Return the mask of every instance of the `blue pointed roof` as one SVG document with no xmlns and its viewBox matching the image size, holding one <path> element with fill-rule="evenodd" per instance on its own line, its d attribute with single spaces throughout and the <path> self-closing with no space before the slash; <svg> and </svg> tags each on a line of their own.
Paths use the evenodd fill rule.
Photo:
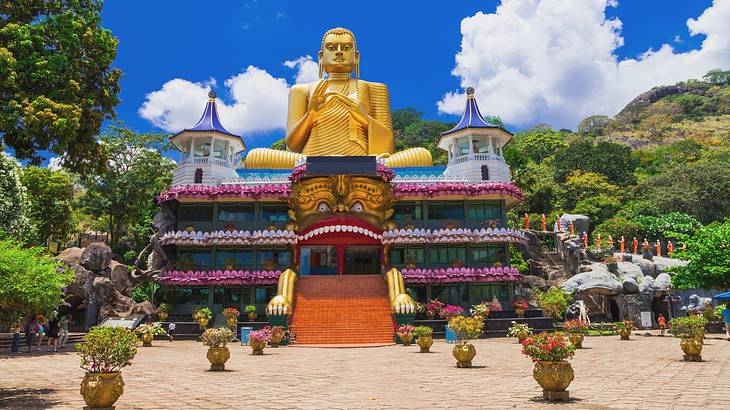
<svg viewBox="0 0 730 410">
<path fill-rule="evenodd" d="M 440 134 L 442 135 L 446 135 L 468 128 L 501 128 L 500 126 L 492 124 L 485 120 L 480 112 L 474 93 L 474 88 L 470 87 L 466 91 L 467 95 L 466 106 L 462 117 L 458 124 L 453 128 Z"/>
<path fill-rule="evenodd" d="M 221 123 L 219 117 L 216 105 L 216 93 L 212 90 L 208 93 L 209 98 L 202 116 L 198 122 L 193 127 L 185 129 L 174 135 L 176 136 L 184 132 L 214 131 L 234 137 L 243 139 L 240 136 L 232 133 L 225 129 Z"/>
</svg>

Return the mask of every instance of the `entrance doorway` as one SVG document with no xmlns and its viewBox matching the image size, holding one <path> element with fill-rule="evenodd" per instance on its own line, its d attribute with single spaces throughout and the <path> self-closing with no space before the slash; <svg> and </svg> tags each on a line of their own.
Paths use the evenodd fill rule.
<svg viewBox="0 0 730 410">
<path fill-rule="evenodd" d="M 380 274 L 380 246 L 350 246 L 344 249 L 344 259 L 343 274 Z"/>
<path fill-rule="evenodd" d="M 310 275 L 334 275 L 338 274 L 338 256 L 336 247 L 332 246 L 302 246 L 300 249 L 300 274 L 305 276 Z"/>
</svg>

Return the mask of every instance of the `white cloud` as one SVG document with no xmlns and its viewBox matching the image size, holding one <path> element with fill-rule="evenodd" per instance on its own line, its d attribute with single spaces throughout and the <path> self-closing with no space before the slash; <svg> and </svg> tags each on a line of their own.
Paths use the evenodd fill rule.
<svg viewBox="0 0 730 410">
<path fill-rule="evenodd" d="M 49 158 L 49 161 L 46 167 L 53 171 L 58 171 L 62 169 L 63 169 L 63 157 L 59 156 L 55 157 L 53 157 Z"/>
<path fill-rule="evenodd" d="M 494 14 L 478 13 L 461 21 L 462 49 L 456 56 L 456 65 L 452 73 L 460 78 L 462 87 L 474 86 L 483 112 L 501 116 L 506 122 L 520 126 L 528 126 L 538 123 L 548 123 L 556 127 L 574 128 L 581 119 L 594 114 L 614 115 L 638 94 L 658 85 L 670 84 L 691 78 L 699 78 L 712 68 L 730 68 L 730 0 L 716 0 L 697 19 L 687 19 L 690 36 L 707 35 L 698 50 L 676 53 L 670 44 L 664 44 L 657 50 L 649 50 L 636 58 L 619 60 L 614 51 L 623 44 L 620 20 L 606 18 L 605 8 L 619 6 L 614 0 L 502 0 Z M 440 112 L 454 114 L 463 112 L 465 98 L 458 92 L 447 92 L 437 104 Z"/>
<path fill-rule="evenodd" d="M 252 140 L 252 134 L 285 128 L 289 85 L 285 79 L 274 77 L 265 70 L 249 65 L 244 71 L 223 81 L 229 96 L 222 98 L 224 93 L 218 91 L 218 106 L 221 122 L 229 131 L 243 135 L 247 143 Z M 146 100 L 138 110 L 138 114 L 156 126 L 169 132 L 176 132 L 194 125 L 202 113 L 209 89 L 216 84 L 216 80 L 212 78 L 204 82 L 194 82 L 178 78 L 166 82 L 161 89 L 147 94 Z M 297 69 L 295 83 L 312 81 L 317 78 L 317 65 L 309 55 L 283 63 L 287 67 Z"/>
</svg>

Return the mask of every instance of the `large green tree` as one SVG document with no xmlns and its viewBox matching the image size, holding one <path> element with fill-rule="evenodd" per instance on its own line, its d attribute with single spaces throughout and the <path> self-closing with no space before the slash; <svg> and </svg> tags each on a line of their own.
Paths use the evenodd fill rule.
<svg viewBox="0 0 730 410">
<path fill-rule="evenodd" d="M 47 314 L 62 303 L 64 295 L 64 287 L 70 283 L 74 276 L 73 271 L 64 267 L 58 262 L 43 252 L 43 248 L 37 247 L 27 247 L 21 242 L 6 238 L 0 240 L 0 323 L 7 323 L 13 321 L 20 315 L 40 313 Z"/>
<path fill-rule="evenodd" d="M 73 207 L 74 197 L 74 182 L 68 173 L 64 171 L 55 171 L 50 169 L 31 166 L 25 169 L 21 179 L 28 192 L 30 203 L 30 211 L 29 215 L 31 224 L 35 227 L 35 242 L 42 245 L 48 245 L 50 241 L 63 241 L 76 230 L 76 219 Z"/>
<path fill-rule="evenodd" d="M 730 289 L 730 217 L 722 222 L 716 222 L 700 229 L 696 233 L 687 243 L 686 251 L 678 256 L 688 261 L 688 266 L 680 268 L 674 268 L 677 274 L 672 277 L 673 285 L 680 288 Z"/>
<path fill-rule="evenodd" d="M 595 172 L 606 176 L 611 183 L 622 185 L 633 184 L 637 181 L 634 174 L 638 161 L 632 157 L 631 147 L 608 141 L 601 141 L 595 142 L 588 138 L 577 138 L 569 143 L 567 147 L 556 150 L 554 154 L 555 177 L 557 182 L 564 182 L 572 172 L 578 170 Z"/>
<path fill-rule="evenodd" d="M 21 181 L 23 171 L 14 158 L 1 151 L 0 152 L 0 230 L 17 237 L 27 234 L 28 220 L 27 216 L 29 205 L 27 195 L 27 191 Z"/>
<path fill-rule="evenodd" d="M 97 0 L 18 0 L 0 2 L 0 135 L 4 144 L 13 148 L 18 159 L 30 159 L 35 165 L 43 161 L 40 151 L 48 151 L 63 156 L 65 167 L 84 173 L 98 169 L 105 161 L 99 161 L 103 152 L 98 145 L 95 138 L 103 121 L 114 116 L 114 108 L 118 103 L 120 71 L 111 67 L 116 54 L 118 41 L 110 31 L 100 26 L 100 14 L 103 2 Z"/>
<path fill-rule="evenodd" d="M 145 244 L 152 231 L 151 222 L 157 208 L 152 199 L 171 184 L 174 161 L 162 156 L 161 152 L 169 148 L 166 134 L 140 134 L 122 126 L 110 126 L 100 138 L 101 145 L 106 156 L 110 158 L 104 173 L 84 179 L 86 191 L 81 201 L 86 212 L 104 222 L 106 226 L 98 227 L 108 232 L 110 236 L 110 244 L 114 250 L 122 254 L 128 251 L 139 251 Z"/>
</svg>

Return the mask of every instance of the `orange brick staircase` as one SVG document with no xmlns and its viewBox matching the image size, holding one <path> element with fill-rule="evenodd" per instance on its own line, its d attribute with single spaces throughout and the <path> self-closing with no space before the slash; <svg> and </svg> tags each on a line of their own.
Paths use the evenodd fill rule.
<svg viewBox="0 0 730 410">
<path fill-rule="evenodd" d="M 390 310 L 388 293 L 385 279 L 380 275 L 343 275 L 339 276 L 307 276 L 297 279 L 294 302 L 294 311 L 291 318 L 290 327 L 296 335 L 296 344 L 372 344 L 393 342 L 393 322 Z"/>
</svg>

